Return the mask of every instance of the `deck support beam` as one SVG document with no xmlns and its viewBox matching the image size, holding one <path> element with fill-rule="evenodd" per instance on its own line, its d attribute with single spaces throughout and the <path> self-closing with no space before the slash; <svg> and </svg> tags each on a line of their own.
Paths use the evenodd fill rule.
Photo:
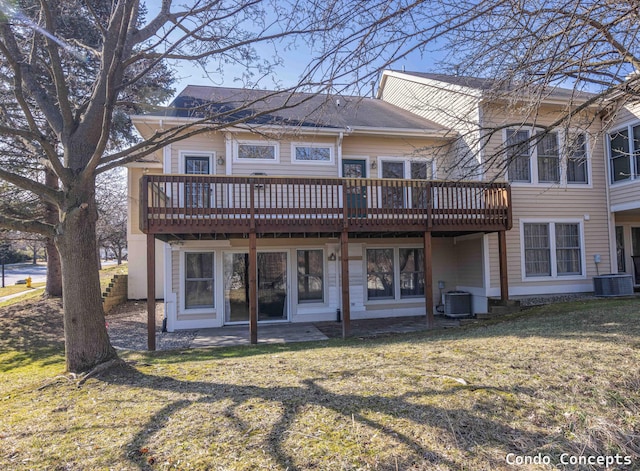
<svg viewBox="0 0 640 471">
<path fill-rule="evenodd" d="M 155 283 L 156 279 L 155 246 L 155 235 L 149 232 L 147 235 L 147 288 L 147 333 L 148 337 L 147 346 L 148 350 L 152 351 L 156 350 L 156 304 L 155 300 L 156 296 Z"/>
<path fill-rule="evenodd" d="M 250 342 L 252 344 L 257 344 L 257 332 L 258 326 L 257 322 L 258 318 L 258 302 L 257 297 L 258 293 L 257 286 L 257 240 L 256 231 L 249 232 L 249 306 L 249 320 Z"/>
<path fill-rule="evenodd" d="M 430 231 L 426 231 L 424 234 L 424 279 L 425 284 L 424 288 L 425 298 L 425 306 L 427 326 L 430 329 L 435 326 L 434 312 L 433 308 L 434 304 L 433 293 L 433 273 L 432 269 L 433 265 L 432 260 L 432 236 Z"/>
<path fill-rule="evenodd" d="M 343 338 L 349 337 L 351 333 L 350 318 L 350 306 L 349 283 L 349 263 L 348 240 L 348 230 L 343 230 L 341 234 L 341 278 L 342 300 L 342 328 Z"/>
<path fill-rule="evenodd" d="M 498 234 L 499 256 L 500 284 L 500 291 L 501 301 L 504 302 L 509 301 L 508 275 L 507 268 L 507 259 L 506 236 L 506 231 L 499 231 Z"/>
</svg>

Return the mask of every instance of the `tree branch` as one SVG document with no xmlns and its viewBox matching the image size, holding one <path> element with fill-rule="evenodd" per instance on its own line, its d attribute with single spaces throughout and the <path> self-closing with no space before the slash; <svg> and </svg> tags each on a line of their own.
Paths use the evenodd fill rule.
<svg viewBox="0 0 640 471">
<path fill-rule="evenodd" d="M 17 231 L 41 234 L 47 237 L 55 237 L 55 226 L 34 220 L 24 220 L 13 218 L 0 214 L 0 228 Z"/>
</svg>

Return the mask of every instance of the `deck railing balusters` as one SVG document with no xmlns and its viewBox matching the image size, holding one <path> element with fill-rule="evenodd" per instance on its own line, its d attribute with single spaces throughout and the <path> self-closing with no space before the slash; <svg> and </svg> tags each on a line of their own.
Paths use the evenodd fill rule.
<svg viewBox="0 0 640 471">
<path fill-rule="evenodd" d="M 309 232 L 338 231 L 346 225 L 352 231 L 388 232 L 430 229 L 445 231 L 501 230 L 511 226 L 510 189 L 507 183 L 453 182 L 375 178 L 370 179 L 342 178 L 268 177 L 262 176 L 145 175 L 141 181 L 141 227 L 146 231 L 177 232 L 202 232 L 219 230 L 223 232 L 240 232 L 255 224 L 257 230 L 278 230 L 295 226 L 296 231 Z"/>
</svg>

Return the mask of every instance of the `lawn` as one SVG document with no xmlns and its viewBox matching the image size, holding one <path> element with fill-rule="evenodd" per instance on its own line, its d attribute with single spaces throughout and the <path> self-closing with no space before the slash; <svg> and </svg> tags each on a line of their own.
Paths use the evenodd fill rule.
<svg viewBox="0 0 640 471">
<path fill-rule="evenodd" d="M 613 465 L 606 469 L 640 469 L 640 305 L 638 300 L 612 300 L 561 304 L 533 309 L 516 318 L 490 325 L 371 339 L 352 339 L 300 344 L 146 353 L 121 352 L 126 363 L 81 383 L 64 374 L 60 330 L 50 305 L 35 303 L 0 311 L 3 328 L 0 337 L 0 408 L 0 469 L 59 469 L 336 470 L 463 470 L 554 469 L 559 462 L 600 456 L 631 465 Z M 507 455 L 511 461 L 528 457 L 552 462 L 548 465 L 508 466 Z M 559 467 L 563 469 L 605 469 L 595 465 Z"/>
</svg>

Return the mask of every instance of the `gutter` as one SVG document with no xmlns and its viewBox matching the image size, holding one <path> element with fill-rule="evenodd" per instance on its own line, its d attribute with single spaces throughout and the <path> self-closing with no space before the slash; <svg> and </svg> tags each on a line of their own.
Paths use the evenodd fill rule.
<svg viewBox="0 0 640 471">
<path fill-rule="evenodd" d="M 444 139 L 454 139 L 456 136 L 452 134 L 452 130 L 447 129 L 401 128 L 373 127 L 359 126 L 335 127 L 318 127 L 296 126 L 270 125 L 259 125 L 239 124 L 230 126 L 220 126 L 218 131 L 245 132 L 257 130 L 264 131 L 270 130 L 279 132 L 288 131 L 293 134 L 301 134 L 330 135 L 339 136 L 340 134 L 347 135 L 376 135 L 395 136 L 418 137 L 430 137 Z M 160 122 L 166 127 L 169 125 L 182 125 L 191 123 L 198 120 L 193 118 L 175 117 L 170 118 L 148 115 L 132 115 L 131 119 L 134 125 L 141 124 L 156 124 Z M 204 123 L 195 125 L 198 127 L 206 127 L 210 125 Z"/>
</svg>

